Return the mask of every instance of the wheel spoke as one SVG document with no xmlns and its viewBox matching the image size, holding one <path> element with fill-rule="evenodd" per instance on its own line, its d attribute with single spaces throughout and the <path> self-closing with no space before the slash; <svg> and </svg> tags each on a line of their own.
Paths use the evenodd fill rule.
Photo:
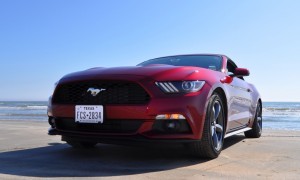
<svg viewBox="0 0 300 180">
<path fill-rule="evenodd" d="M 216 147 L 214 148 L 218 148 L 219 141 L 218 138 L 217 133 L 214 133 L 212 137 L 214 146 Z"/>
<path fill-rule="evenodd" d="M 211 114 L 212 122 L 215 123 L 216 122 L 215 113 L 215 108 L 213 106 Z"/>
<path fill-rule="evenodd" d="M 262 117 L 257 117 L 257 121 L 260 123 L 262 121 Z"/>
<path fill-rule="evenodd" d="M 216 101 L 213 107 L 214 116 L 214 120 L 215 122 L 218 118 L 220 113 L 221 107 L 219 102 L 217 101 Z"/>
<path fill-rule="evenodd" d="M 223 127 L 219 124 L 214 125 L 216 126 L 216 131 L 219 133 L 223 133 Z"/>
<path fill-rule="evenodd" d="M 261 108 L 259 104 L 258 106 L 257 111 L 257 117 L 260 117 L 261 116 L 261 112 L 260 114 L 261 111 Z"/>
<path fill-rule="evenodd" d="M 211 125 L 211 131 L 212 137 L 215 133 L 215 126 L 213 125 Z"/>
<path fill-rule="evenodd" d="M 220 149 L 220 148 L 222 144 L 221 140 L 219 140 L 218 143 L 217 147 L 216 148 L 216 149 Z"/>
<path fill-rule="evenodd" d="M 257 123 L 260 130 L 261 132 L 262 128 L 262 117 L 257 117 Z"/>
</svg>

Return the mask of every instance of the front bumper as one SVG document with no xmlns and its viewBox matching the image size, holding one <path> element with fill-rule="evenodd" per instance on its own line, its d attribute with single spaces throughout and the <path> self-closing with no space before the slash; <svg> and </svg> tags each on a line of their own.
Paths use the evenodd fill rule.
<svg viewBox="0 0 300 180">
<path fill-rule="evenodd" d="M 104 106 L 104 121 L 110 121 L 121 120 L 141 122 L 141 125 L 136 130 L 128 132 L 107 131 L 105 132 L 82 132 L 72 129 L 67 130 L 54 126 L 55 131 L 48 133 L 51 135 L 73 135 L 84 136 L 86 135 L 96 137 L 111 136 L 120 138 L 126 136 L 142 136 L 148 139 L 182 139 L 197 140 L 201 138 L 205 118 L 206 100 L 206 96 L 197 94 L 193 96 L 185 96 L 162 98 L 154 98 L 146 105 L 132 105 L 128 106 L 122 105 L 110 105 Z M 188 126 L 189 131 L 170 131 L 162 132 L 154 131 L 154 127 L 156 126 L 158 121 L 162 122 L 168 120 L 156 120 L 155 117 L 160 114 L 182 114 L 186 118 L 185 120 Z M 74 123 L 75 107 L 74 105 L 52 105 L 50 115 L 58 121 L 61 119 L 67 120 L 71 123 Z M 172 120 L 176 122 L 180 120 Z"/>
<path fill-rule="evenodd" d="M 190 139 L 150 139 L 138 134 L 137 135 L 119 136 L 109 135 L 105 135 L 97 136 L 84 133 L 82 133 L 84 134 L 59 131 L 54 128 L 50 128 L 48 132 L 49 135 L 61 135 L 62 137 L 62 141 L 72 141 L 95 142 L 109 144 L 131 145 L 139 145 L 143 144 L 147 145 L 152 144 L 159 144 L 164 145 L 169 144 L 186 143 L 197 142 L 201 140 L 197 139 L 196 140 Z"/>
</svg>

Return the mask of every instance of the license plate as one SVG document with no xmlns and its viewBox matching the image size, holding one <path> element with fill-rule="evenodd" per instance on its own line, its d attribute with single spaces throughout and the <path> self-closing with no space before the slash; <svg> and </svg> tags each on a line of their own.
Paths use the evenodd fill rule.
<svg viewBox="0 0 300 180">
<path fill-rule="evenodd" d="M 103 106 L 99 105 L 100 106 L 86 105 L 76 105 L 75 108 L 75 122 L 84 123 L 103 123 Z"/>
</svg>

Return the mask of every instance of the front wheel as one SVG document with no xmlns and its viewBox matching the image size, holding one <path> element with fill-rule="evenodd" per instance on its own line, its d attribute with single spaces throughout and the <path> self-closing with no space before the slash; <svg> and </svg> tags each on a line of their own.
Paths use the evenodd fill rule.
<svg viewBox="0 0 300 180">
<path fill-rule="evenodd" d="M 205 121 L 202 137 L 202 139 L 198 142 L 197 142 L 190 144 L 191 149 L 196 156 L 207 158 L 217 158 L 221 151 L 223 146 L 224 138 L 224 134 L 225 128 L 224 130 L 225 122 L 225 116 L 223 102 L 220 95 L 218 93 L 214 93 L 211 97 L 208 104 Z"/>
</svg>

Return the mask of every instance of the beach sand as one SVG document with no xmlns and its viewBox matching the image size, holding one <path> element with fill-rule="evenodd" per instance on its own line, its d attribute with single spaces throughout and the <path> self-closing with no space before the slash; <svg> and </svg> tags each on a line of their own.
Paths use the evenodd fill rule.
<svg viewBox="0 0 300 180">
<path fill-rule="evenodd" d="M 217 159 L 211 160 L 198 159 L 191 156 L 187 153 L 184 147 L 133 147 L 99 144 L 95 149 L 77 150 L 71 148 L 60 140 L 60 136 L 48 136 L 47 133 L 48 126 L 47 122 L 21 121 L 0 121 L 0 179 L 19 179 L 61 178 L 71 179 L 73 178 L 110 179 L 198 179 L 202 178 L 219 179 L 300 179 L 300 131 L 288 131 L 264 130 L 262 138 L 256 139 L 247 139 L 241 134 L 225 139 L 225 147 L 221 154 Z"/>
</svg>

